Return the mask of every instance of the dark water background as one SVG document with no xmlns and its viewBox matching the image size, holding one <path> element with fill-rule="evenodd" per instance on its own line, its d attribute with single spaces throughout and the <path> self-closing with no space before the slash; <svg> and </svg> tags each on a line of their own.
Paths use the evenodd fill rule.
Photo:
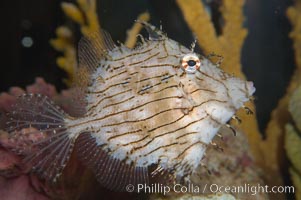
<svg viewBox="0 0 301 200">
<path fill-rule="evenodd" d="M 55 28 L 66 23 L 73 26 L 60 9 L 60 0 L 11 0 L 2 2 L 0 7 L 1 21 L 0 43 L 1 47 L 0 80 L 0 92 L 5 91 L 12 86 L 19 86 L 23 87 L 34 82 L 34 78 L 38 76 L 43 77 L 46 81 L 55 85 L 59 90 L 66 87 L 62 81 L 66 74 L 56 66 L 55 59 L 59 54 L 49 45 L 49 40 L 55 37 Z M 291 28 L 285 13 L 288 6 L 292 4 L 292 0 L 271 0 L 267 1 L 257 0 L 247 0 L 245 8 L 246 19 L 245 24 L 249 31 L 243 49 L 242 61 L 243 69 L 249 80 L 253 80 L 257 89 L 256 96 L 257 113 L 261 130 L 265 128 L 272 110 L 276 106 L 279 99 L 284 93 L 294 69 L 294 58 L 291 41 L 288 36 Z M 98 11 L 102 27 L 110 32 L 114 40 L 125 41 L 126 30 L 132 26 L 133 22 L 140 13 L 148 10 L 151 14 L 151 23 L 158 25 L 162 24 L 164 31 L 172 38 L 187 46 L 191 44 L 193 38 L 174 0 L 101 0 L 98 4 Z M 220 14 L 216 8 L 220 0 L 211 0 L 211 4 L 214 18 L 218 18 Z M 33 42 L 32 46 L 26 48 L 22 43 L 23 38 L 31 38 Z"/>
</svg>

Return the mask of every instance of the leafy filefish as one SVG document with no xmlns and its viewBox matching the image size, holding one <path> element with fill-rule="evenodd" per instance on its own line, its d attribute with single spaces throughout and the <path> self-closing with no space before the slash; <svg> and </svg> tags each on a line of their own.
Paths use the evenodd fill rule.
<svg viewBox="0 0 301 200">
<path fill-rule="evenodd" d="M 29 163 L 33 170 L 46 180 L 55 181 L 62 173 L 73 151 L 95 174 L 99 182 L 105 187 L 115 190 L 124 190 L 127 184 L 136 184 L 140 183 L 149 184 L 154 180 L 161 181 L 165 179 L 175 181 L 188 180 L 199 165 L 208 146 L 221 127 L 226 125 L 235 114 L 251 97 L 255 90 L 253 83 L 242 80 L 226 73 L 206 57 L 198 54 L 169 38 L 160 30 L 145 22 L 141 22 L 149 33 L 149 38 L 142 39 L 141 44 L 132 50 L 122 45 L 115 45 L 107 32 L 103 32 L 104 38 L 100 38 L 98 34 L 92 35 L 81 40 L 79 46 L 79 82 L 74 99 L 82 102 L 83 110 L 77 109 L 81 114 L 76 117 L 67 114 L 46 97 L 38 94 L 26 94 L 20 97 L 13 111 L 9 114 L 8 129 L 11 139 L 20 142 L 25 129 L 27 135 L 41 137 L 28 143 L 17 142 L 16 151 L 21 154 L 25 155 L 24 162 Z"/>
</svg>

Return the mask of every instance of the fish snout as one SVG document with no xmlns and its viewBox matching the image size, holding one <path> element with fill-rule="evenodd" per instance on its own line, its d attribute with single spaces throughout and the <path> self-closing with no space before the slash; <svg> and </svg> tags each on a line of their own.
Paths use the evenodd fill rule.
<svg viewBox="0 0 301 200">
<path fill-rule="evenodd" d="M 251 97 L 254 93 L 256 90 L 255 86 L 254 88 L 254 83 L 251 81 L 247 81 L 246 85 L 247 91 L 248 96 Z"/>
</svg>

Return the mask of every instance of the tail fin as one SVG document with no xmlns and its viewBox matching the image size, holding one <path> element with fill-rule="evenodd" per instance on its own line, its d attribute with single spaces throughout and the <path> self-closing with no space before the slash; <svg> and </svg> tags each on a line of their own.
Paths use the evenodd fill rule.
<svg viewBox="0 0 301 200">
<path fill-rule="evenodd" d="M 70 137 L 64 123 L 64 119 L 69 116 L 52 102 L 48 97 L 38 94 L 24 94 L 18 98 L 16 105 L 13 107 L 13 111 L 8 114 L 7 130 L 10 135 L 10 140 L 14 145 L 12 150 L 24 157 L 23 161 L 30 166 L 32 170 L 37 172 L 42 178 L 55 182 L 62 172 L 71 154 L 76 138 L 70 138 Z"/>
</svg>

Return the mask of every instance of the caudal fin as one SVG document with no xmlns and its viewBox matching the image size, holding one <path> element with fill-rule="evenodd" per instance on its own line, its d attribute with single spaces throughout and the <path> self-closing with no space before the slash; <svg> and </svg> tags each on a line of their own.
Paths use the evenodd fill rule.
<svg viewBox="0 0 301 200">
<path fill-rule="evenodd" d="M 41 177 L 54 182 L 59 177 L 71 155 L 76 138 L 71 138 L 66 127 L 65 128 L 64 119 L 69 116 L 52 102 L 48 97 L 38 94 L 24 94 L 18 98 L 17 102 L 13 108 L 12 112 L 8 113 L 7 131 L 10 136 L 10 141 L 13 145 L 12 150 L 24 157 L 23 161 L 25 164 L 30 166 L 32 170 L 38 173 Z"/>
</svg>

